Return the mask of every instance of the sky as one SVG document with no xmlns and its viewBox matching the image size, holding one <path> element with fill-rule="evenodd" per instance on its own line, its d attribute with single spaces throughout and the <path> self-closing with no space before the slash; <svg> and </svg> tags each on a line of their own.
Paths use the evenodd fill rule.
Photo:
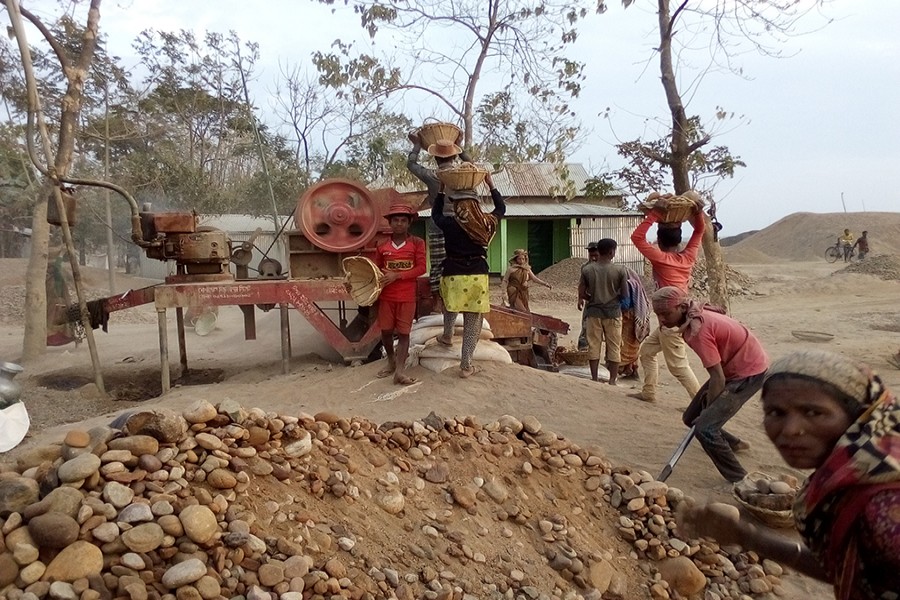
<svg viewBox="0 0 900 600">
<path fill-rule="evenodd" d="M 900 211 L 900 37 L 893 28 L 900 26 L 900 0 L 832 0 L 823 10 L 803 23 L 808 31 L 779 46 L 786 58 L 771 58 L 751 52 L 736 58 L 743 74 L 709 72 L 689 100 L 687 111 L 710 123 L 717 106 L 740 117 L 719 124 L 714 144 L 727 146 L 748 165 L 715 189 L 724 236 L 762 228 L 793 212 L 888 211 Z M 617 0 L 608 0 L 609 11 L 583 21 L 571 56 L 586 63 L 586 77 L 580 97 L 571 103 L 588 133 L 585 145 L 570 158 L 597 173 L 621 166 L 614 144 L 659 132 L 657 123 L 669 120 L 653 47 L 657 41 L 655 1 L 639 0 L 626 11 Z M 109 37 L 110 50 L 128 63 L 134 60 L 130 47 L 135 36 L 144 29 L 237 32 L 242 40 L 258 42 L 261 51 L 253 94 L 257 106 L 269 106 L 280 61 L 304 62 L 314 50 L 326 50 L 336 38 L 365 37 L 356 18 L 347 9 L 337 11 L 310 0 L 269 0 L 262 2 L 226 0 L 105 0 L 101 7 L 100 29 Z M 54 0 L 31 0 L 25 4 L 39 15 L 55 15 L 59 9 Z M 698 74 L 686 68 L 682 86 Z M 702 54 L 689 59 L 702 67 L 707 64 Z"/>
</svg>

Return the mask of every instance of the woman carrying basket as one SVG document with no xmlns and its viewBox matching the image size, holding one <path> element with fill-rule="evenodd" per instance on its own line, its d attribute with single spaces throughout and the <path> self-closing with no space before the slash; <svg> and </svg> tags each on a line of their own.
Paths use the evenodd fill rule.
<svg viewBox="0 0 900 600">
<path fill-rule="evenodd" d="M 839 355 L 821 351 L 797 351 L 775 362 L 764 380 L 762 398 L 765 431 L 790 467 L 814 470 L 798 493 L 793 509 L 795 522 L 804 543 L 786 539 L 726 514 L 720 507 L 696 505 L 679 509 L 679 527 L 692 536 L 712 537 L 722 544 L 737 544 L 805 574 L 833 584 L 837 600 L 869 600 L 895 598 L 900 587 L 900 403 L 868 367 Z"/>
<path fill-rule="evenodd" d="M 432 220 L 444 232 L 446 257 L 443 263 L 440 289 L 444 304 L 443 320 L 445 332 L 437 338 L 438 343 L 451 347 L 453 330 L 458 313 L 463 313 L 463 337 L 460 367 L 460 377 L 467 378 L 476 373 L 472 360 L 482 327 L 483 315 L 490 311 L 487 247 L 497 228 L 498 220 L 505 214 L 506 208 L 503 198 L 494 185 L 491 177 L 488 173 L 485 179 L 495 207 L 491 213 L 485 214 L 481 209 L 477 194 L 472 190 L 457 190 L 450 198 L 453 203 L 453 216 L 444 215 L 445 196 L 443 183 L 435 200 L 432 210 Z"/>
</svg>

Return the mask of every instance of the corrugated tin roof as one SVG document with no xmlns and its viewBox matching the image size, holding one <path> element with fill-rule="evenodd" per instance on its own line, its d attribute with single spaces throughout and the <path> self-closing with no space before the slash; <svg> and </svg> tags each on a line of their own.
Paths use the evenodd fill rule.
<svg viewBox="0 0 900 600">
<path fill-rule="evenodd" d="M 632 211 L 625 211 L 615 208 L 592 204 L 568 202 L 564 203 L 548 202 L 530 202 L 526 204 L 520 203 L 508 203 L 505 218 L 582 218 L 605 217 L 620 217 L 624 216 L 641 217 L 643 213 Z M 419 211 L 419 217 L 429 218 L 431 214 L 431 208 Z M 484 211 L 493 210 L 489 204 L 484 204 Z"/>
<path fill-rule="evenodd" d="M 571 182 L 577 196 L 582 194 L 587 182 L 591 177 L 581 163 L 566 163 L 562 166 L 549 163 L 520 163 L 504 165 L 502 170 L 492 176 L 496 187 L 506 198 L 543 198 L 565 196 L 566 179 Z M 424 185 L 417 181 L 416 183 L 395 187 L 399 193 L 424 192 Z M 369 188 L 391 187 L 391 182 L 382 180 L 372 184 Z M 608 197 L 625 196 L 625 191 L 615 189 Z M 492 169 L 491 165 L 481 164 L 483 168 Z M 486 186 L 482 186 L 482 193 L 487 194 Z"/>
<path fill-rule="evenodd" d="M 256 217 L 248 215 L 236 214 L 224 214 L 222 215 L 199 215 L 199 224 L 202 226 L 210 226 L 228 232 L 236 233 L 241 232 L 254 232 L 258 227 L 264 232 L 274 233 L 276 230 L 272 217 Z M 282 225 L 286 219 L 293 219 L 289 216 L 279 216 L 279 225 Z M 290 223 L 285 228 L 292 229 L 294 224 Z"/>
</svg>

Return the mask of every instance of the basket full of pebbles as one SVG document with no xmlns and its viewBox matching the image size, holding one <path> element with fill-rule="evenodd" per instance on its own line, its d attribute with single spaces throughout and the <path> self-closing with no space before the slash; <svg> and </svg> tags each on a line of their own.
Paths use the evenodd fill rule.
<svg viewBox="0 0 900 600">
<path fill-rule="evenodd" d="M 788 474 L 783 474 L 775 476 L 759 472 L 752 472 L 739 482 L 735 483 L 732 490 L 733 495 L 740 505 L 758 519 L 767 525 L 777 528 L 788 528 L 793 527 L 794 521 L 792 509 L 799 487 L 799 481 L 795 476 Z"/>
</svg>

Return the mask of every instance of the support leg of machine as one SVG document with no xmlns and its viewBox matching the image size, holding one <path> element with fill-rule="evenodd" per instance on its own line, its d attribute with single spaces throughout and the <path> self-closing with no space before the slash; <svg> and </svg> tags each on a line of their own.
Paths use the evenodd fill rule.
<svg viewBox="0 0 900 600">
<path fill-rule="evenodd" d="M 290 369 L 290 357 L 291 359 L 290 338 L 289 305 L 282 302 L 279 306 L 281 326 L 281 343 L 282 365 L 282 374 L 287 374 Z"/>
<path fill-rule="evenodd" d="M 184 309 L 181 307 L 176 307 L 176 313 L 177 333 L 179 349 L 179 356 L 182 369 L 181 373 L 182 375 L 186 374 L 188 370 L 186 350 L 186 344 L 184 322 Z"/>
<path fill-rule="evenodd" d="M 171 387 L 171 380 L 169 367 L 168 352 L 167 326 L 166 321 L 166 309 L 157 309 L 158 320 L 160 355 L 161 371 L 161 382 L 162 394 L 167 393 Z"/>
</svg>

